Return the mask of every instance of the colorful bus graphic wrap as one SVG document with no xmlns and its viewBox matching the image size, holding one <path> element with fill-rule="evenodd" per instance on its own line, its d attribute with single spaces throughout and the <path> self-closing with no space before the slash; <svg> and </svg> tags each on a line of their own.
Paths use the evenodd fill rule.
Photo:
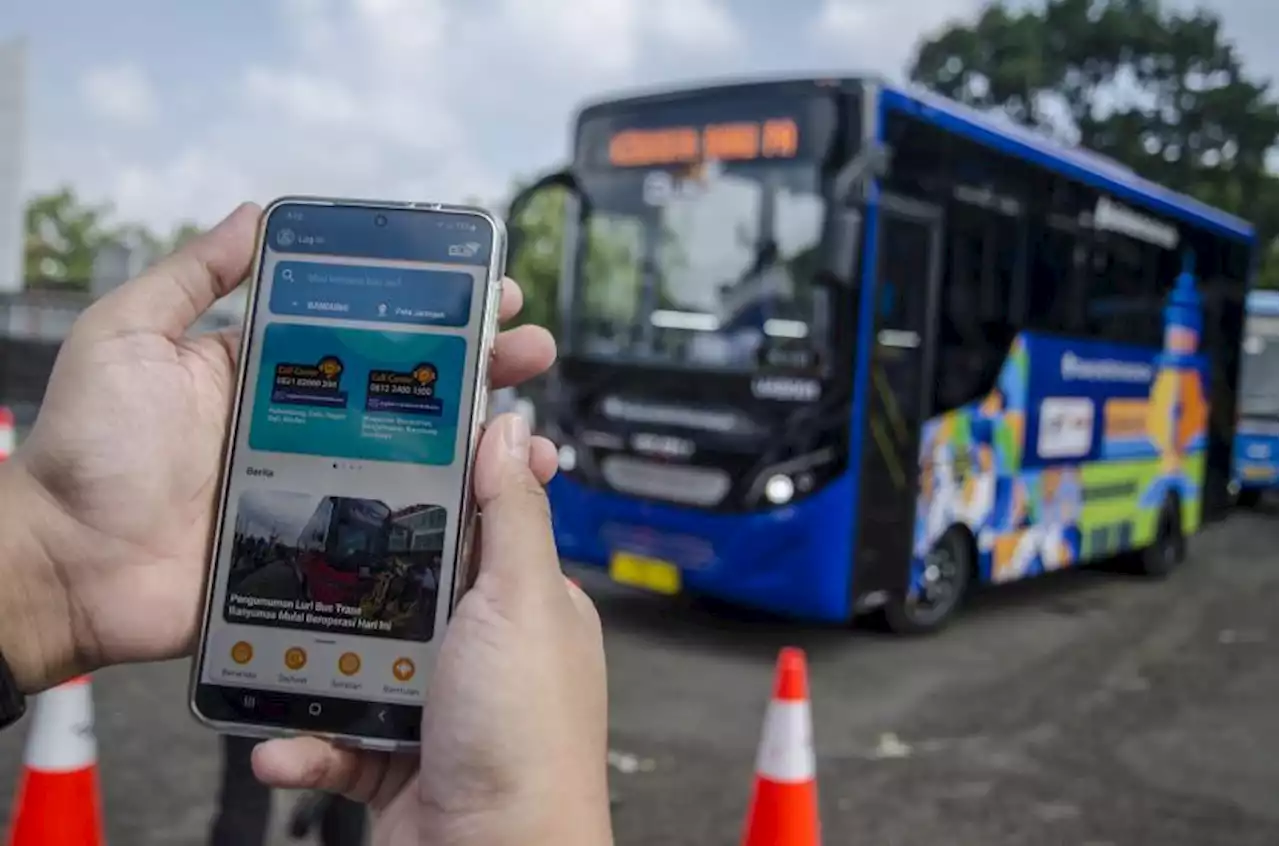
<svg viewBox="0 0 1280 846">
<path fill-rule="evenodd" d="M 913 563 L 913 586 L 922 582 L 928 553 L 952 526 L 964 525 L 976 539 L 978 574 L 981 581 L 1007 582 L 1152 543 L 1163 505 L 1173 497 L 1180 506 L 1183 531 L 1195 531 L 1200 521 L 1208 410 L 1205 394 L 1207 362 L 1197 354 L 1201 327 L 1198 295 L 1192 275 L 1182 274 L 1166 309 L 1165 348 L 1154 357 L 1142 348 L 1064 339 L 1023 332 L 1014 340 L 995 387 L 982 399 L 929 420 L 923 429 Z"/>
</svg>

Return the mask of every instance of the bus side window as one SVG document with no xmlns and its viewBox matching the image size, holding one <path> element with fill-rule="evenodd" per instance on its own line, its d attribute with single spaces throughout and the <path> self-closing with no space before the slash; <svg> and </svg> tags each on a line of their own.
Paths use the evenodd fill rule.
<svg viewBox="0 0 1280 846">
<path fill-rule="evenodd" d="M 1093 244 L 1085 278 L 1085 335 L 1096 340 L 1159 347 L 1161 343 L 1163 294 L 1172 279 L 1159 279 L 1159 248 L 1121 235 L 1107 233 L 1099 236 Z"/>
<path fill-rule="evenodd" d="M 947 218 L 949 222 L 939 311 L 933 413 L 939 413 L 977 399 L 990 389 L 998 374 L 1015 331 L 1011 314 L 1018 256 L 1019 225 L 1016 218 L 957 203 Z"/>
<path fill-rule="evenodd" d="M 1070 333 L 1078 329 L 1077 270 L 1085 255 L 1082 249 L 1078 249 L 1078 237 L 1074 232 L 1051 225 L 1034 228 L 1029 245 L 1029 268 L 1026 296 L 1026 324 L 1029 329 L 1049 333 Z"/>
</svg>

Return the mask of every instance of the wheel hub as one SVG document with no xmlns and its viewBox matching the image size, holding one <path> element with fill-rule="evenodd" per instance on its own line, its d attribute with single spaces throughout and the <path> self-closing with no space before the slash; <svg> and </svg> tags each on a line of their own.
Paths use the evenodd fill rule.
<svg viewBox="0 0 1280 846">
<path fill-rule="evenodd" d="M 941 551 L 930 552 L 922 577 L 916 605 L 927 608 L 939 605 L 948 598 L 952 591 L 954 577 L 956 568 L 949 555 Z"/>
</svg>

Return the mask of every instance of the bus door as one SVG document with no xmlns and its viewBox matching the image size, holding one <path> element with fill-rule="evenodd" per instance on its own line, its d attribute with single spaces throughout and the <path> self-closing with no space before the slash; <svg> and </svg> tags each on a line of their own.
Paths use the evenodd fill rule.
<svg viewBox="0 0 1280 846">
<path fill-rule="evenodd" d="M 872 280 L 874 313 L 866 391 L 866 415 L 860 440 L 854 446 L 862 451 L 857 542 L 854 564 L 854 598 L 866 598 L 870 592 L 904 590 L 908 579 L 918 488 L 918 455 L 921 427 L 927 416 L 933 386 L 935 342 L 942 245 L 942 213 L 937 206 L 888 194 L 881 196 L 877 237 L 877 266 Z"/>
</svg>

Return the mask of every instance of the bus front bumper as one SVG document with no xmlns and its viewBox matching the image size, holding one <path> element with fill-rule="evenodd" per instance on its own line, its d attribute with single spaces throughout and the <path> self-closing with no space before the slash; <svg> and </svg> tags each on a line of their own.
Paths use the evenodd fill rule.
<svg viewBox="0 0 1280 846">
<path fill-rule="evenodd" d="M 790 505 L 745 514 L 719 514 L 632 498 L 589 488 L 561 474 L 548 487 L 559 554 L 566 560 L 607 569 L 616 581 L 665 593 L 689 592 L 795 618 L 823 622 L 844 622 L 851 616 L 852 535 L 851 486 L 848 476 L 840 477 L 820 491 Z"/>
</svg>

